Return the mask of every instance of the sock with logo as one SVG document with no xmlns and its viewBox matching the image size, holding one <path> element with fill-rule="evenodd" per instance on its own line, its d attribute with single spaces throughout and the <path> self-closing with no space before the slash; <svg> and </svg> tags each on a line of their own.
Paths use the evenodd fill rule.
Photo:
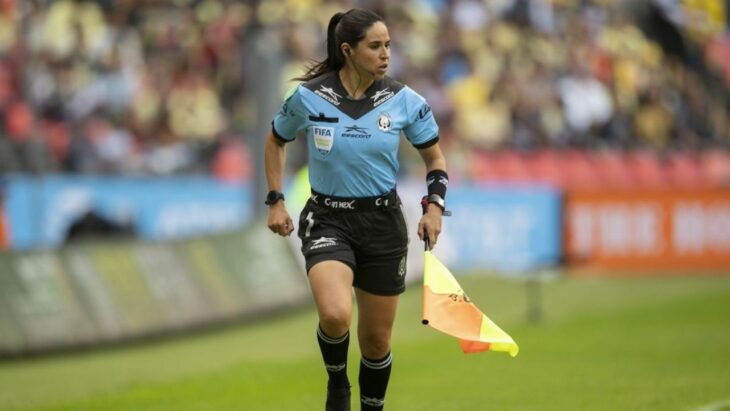
<svg viewBox="0 0 730 411">
<path fill-rule="evenodd" d="M 370 411 L 383 410 L 385 395 L 391 372 L 392 364 L 392 357 L 390 352 L 384 358 L 376 360 L 372 360 L 363 356 L 361 360 L 359 376 L 359 382 L 361 394 L 360 398 L 362 411 Z"/>
<path fill-rule="evenodd" d="M 328 388 L 340 388 L 349 387 L 349 381 L 347 375 L 347 356 L 349 344 L 349 331 L 337 338 L 333 338 L 326 335 L 322 329 L 318 326 L 317 333 L 317 337 L 320 348 L 327 372 L 329 376 Z"/>
</svg>

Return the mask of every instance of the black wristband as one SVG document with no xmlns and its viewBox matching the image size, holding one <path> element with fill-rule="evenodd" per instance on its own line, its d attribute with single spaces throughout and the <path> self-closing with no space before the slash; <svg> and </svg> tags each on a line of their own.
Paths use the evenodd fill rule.
<svg viewBox="0 0 730 411">
<path fill-rule="evenodd" d="M 448 175 L 445 171 L 436 169 L 429 172 L 426 177 L 428 194 L 429 195 L 435 194 L 439 196 L 444 199 L 446 198 L 446 194 L 448 183 Z"/>
<path fill-rule="evenodd" d="M 265 203 L 267 206 L 271 206 L 277 202 L 281 200 L 285 200 L 285 198 L 284 194 L 276 190 L 273 190 L 269 191 L 266 197 Z"/>
</svg>

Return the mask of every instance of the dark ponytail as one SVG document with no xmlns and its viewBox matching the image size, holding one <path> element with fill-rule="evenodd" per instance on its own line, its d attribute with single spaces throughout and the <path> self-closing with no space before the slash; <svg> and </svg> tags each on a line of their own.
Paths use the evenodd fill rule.
<svg viewBox="0 0 730 411">
<path fill-rule="evenodd" d="M 342 52 L 341 47 L 342 43 L 348 43 L 351 47 L 355 47 L 365 36 L 366 31 L 375 23 L 379 21 L 383 23 L 383 18 L 374 12 L 369 10 L 361 9 L 352 9 L 344 13 L 340 12 L 334 14 L 330 20 L 327 29 L 327 56 L 322 62 L 316 62 L 308 68 L 306 74 L 293 79 L 299 81 L 308 81 L 328 72 L 337 71 L 343 67 L 345 63 L 345 58 Z"/>
</svg>

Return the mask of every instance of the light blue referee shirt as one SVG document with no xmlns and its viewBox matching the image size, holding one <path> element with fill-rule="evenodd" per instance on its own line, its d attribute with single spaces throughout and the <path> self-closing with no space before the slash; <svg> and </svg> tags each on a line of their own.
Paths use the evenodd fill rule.
<svg viewBox="0 0 730 411">
<path fill-rule="evenodd" d="M 438 142 L 438 128 L 430 108 L 424 98 L 408 87 L 386 76 L 372 84 L 361 99 L 353 100 L 349 98 L 336 72 L 330 72 L 299 85 L 286 100 L 272 122 L 274 137 L 286 142 L 293 141 L 298 135 L 306 135 L 308 147 L 309 178 L 312 189 L 323 194 L 344 197 L 368 197 L 382 195 L 392 190 L 396 184 L 396 176 L 399 166 L 397 154 L 401 131 L 415 148 L 422 149 Z"/>
</svg>

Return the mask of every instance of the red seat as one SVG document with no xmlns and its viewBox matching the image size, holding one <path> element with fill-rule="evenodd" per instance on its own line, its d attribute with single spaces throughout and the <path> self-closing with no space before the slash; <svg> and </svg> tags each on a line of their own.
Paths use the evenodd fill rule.
<svg viewBox="0 0 730 411">
<path fill-rule="evenodd" d="M 702 155 L 701 170 L 708 184 L 718 187 L 730 187 L 730 152 L 718 149 L 706 152 Z"/>
<path fill-rule="evenodd" d="M 561 188 L 565 186 L 565 174 L 558 153 L 553 150 L 543 150 L 530 154 L 526 164 L 528 168 L 528 173 L 532 176 L 533 180 L 549 184 L 555 187 Z"/>
<path fill-rule="evenodd" d="M 529 168 L 526 164 L 526 159 L 525 155 L 519 152 L 510 150 L 500 152 L 498 156 L 497 162 L 505 180 L 511 182 L 522 182 L 531 181 L 532 177 L 529 172 Z"/>
<path fill-rule="evenodd" d="M 497 168 L 494 163 L 493 159 L 493 155 L 494 154 L 480 151 L 474 151 L 470 153 L 470 175 L 475 180 L 485 182 L 490 182 L 499 180 L 500 178 Z"/>
<path fill-rule="evenodd" d="M 602 183 L 608 187 L 615 187 L 622 188 L 633 187 L 635 183 L 631 170 L 631 166 L 628 163 L 627 157 L 625 153 L 615 150 L 605 150 L 596 152 L 592 154 L 591 158 L 601 176 Z"/>
<path fill-rule="evenodd" d="M 637 184 L 643 187 L 665 187 L 669 185 L 669 181 L 665 167 L 661 162 L 657 154 L 652 151 L 636 151 L 629 154 L 629 163 Z"/>
<path fill-rule="evenodd" d="M 699 155 L 687 152 L 676 152 L 669 155 L 667 162 L 667 171 L 668 177 L 673 187 L 685 187 L 689 188 L 696 187 L 701 187 L 706 185 L 706 179 L 701 169 L 700 159 Z"/>
<path fill-rule="evenodd" d="M 224 142 L 216 154 L 211 166 L 213 174 L 220 180 L 230 182 L 238 182 L 250 180 L 252 174 L 250 154 L 246 146 L 241 142 L 235 139 L 231 139 Z"/>
<path fill-rule="evenodd" d="M 601 187 L 601 177 L 598 168 L 591 160 L 586 151 L 572 150 L 571 151 L 561 152 L 560 161 L 563 166 L 563 170 L 565 178 L 566 187 L 576 189 L 592 189 Z"/>
</svg>

